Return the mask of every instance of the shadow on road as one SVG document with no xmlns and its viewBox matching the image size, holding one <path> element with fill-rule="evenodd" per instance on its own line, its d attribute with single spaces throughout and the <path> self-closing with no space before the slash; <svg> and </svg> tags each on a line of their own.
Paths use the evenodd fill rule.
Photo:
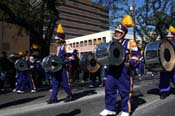
<svg viewBox="0 0 175 116">
<path fill-rule="evenodd" d="M 141 96 L 133 96 L 132 99 L 133 103 L 132 106 L 132 110 L 131 114 L 141 105 L 146 103 L 146 101 L 142 98 L 139 97 Z"/>
<path fill-rule="evenodd" d="M 155 89 L 151 89 L 147 91 L 148 94 L 159 95 L 160 95 L 159 90 L 159 88 L 153 88 Z M 175 88 L 171 87 L 170 92 L 170 94 L 173 94 L 174 96 L 175 92 Z"/>
<path fill-rule="evenodd" d="M 131 114 L 141 105 L 146 103 L 146 101 L 142 98 L 144 97 L 143 93 L 139 90 L 137 90 L 133 92 L 132 101 L 132 109 L 130 110 L 132 110 Z"/>
<path fill-rule="evenodd" d="M 22 99 L 10 102 L 6 103 L 0 105 L 0 109 L 8 107 L 15 105 L 23 104 L 34 100 L 45 96 L 36 96 L 38 97 L 28 98 Z"/>
<path fill-rule="evenodd" d="M 68 113 L 63 113 L 55 116 L 76 116 L 76 115 L 81 113 L 81 110 L 80 109 L 76 109 Z"/>
<path fill-rule="evenodd" d="M 142 93 L 140 91 L 136 91 L 133 93 L 132 100 L 132 107 L 131 112 L 132 110 L 131 114 L 141 105 L 146 103 L 146 101 L 141 97 L 144 97 Z M 122 109 L 121 110 L 122 106 L 121 101 L 120 99 L 119 102 L 118 100 L 116 106 L 117 104 L 117 114 L 119 114 L 120 113 Z"/>
<path fill-rule="evenodd" d="M 161 95 L 159 93 L 159 89 L 158 88 L 154 88 L 149 90 L 146 92 L 149 94 L 157 95 Z"/>
<path fill-rule="evenodd" d="M 88 90 L 81 92 L 73 94 L 73 101 L 83 97 L 86 96 L 97 94 L 96 90 L 95 89 L 93 90 Z"/>
</svg>

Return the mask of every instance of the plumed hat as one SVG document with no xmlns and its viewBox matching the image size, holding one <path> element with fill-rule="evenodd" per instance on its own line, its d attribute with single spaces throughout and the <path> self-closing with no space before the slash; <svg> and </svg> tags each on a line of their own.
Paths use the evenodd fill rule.
<svg viewBox="0 0 175 116">
<path fill-rule="evenodd" d="M 31 49 L 38 49 L 39 47 L 40 46 L 35 43 L 33 43 L 31 47 L 33 48 Z"/>
<path fill-rule="evenodd" d="M 21 58 L 22 57 L 26 55 L 25 54 L 23 51 L 19 51 L 18 54 Z"/>
<path fill-rule="evenodd" d="M 167 37 L 175 37 L 175 28 L 172 26 L 170 26 L 168 32 Z"/>
<path fill-rule="evenodd" d="M 65 39 L 65 35 L 61 24 L 59 23 L 56 30 L 56 34 L 55 39 L 58 40 L 58 39 L 64 41 Z"/>
<path fill-rule="evenodd" d="M 124 33 L 127 33 L 128 29 L 128 27 L 134 27 L 134 23 L 130 15 L 125 15 L 121 22 L 117 28 L 114 30 L 116 31 Z"/>
</svg>

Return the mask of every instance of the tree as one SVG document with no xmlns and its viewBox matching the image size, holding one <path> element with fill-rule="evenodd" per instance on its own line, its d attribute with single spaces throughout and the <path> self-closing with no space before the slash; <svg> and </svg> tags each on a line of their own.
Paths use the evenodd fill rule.
<svg viewBox="0 0 175 116">
<path fill-rule="evenodd" d="M 137 22 L 139 26 L 138 26 L 137 30 L 141 30 L 137 32 L 141 33 L 139 34 L 142 35 L 147 35 L 148 38 L 152 38 L 148 41 L 153 41 L 157 38 L 153 36 L 150 36 L 149 32 L 155 32 L 158 38 L 159 37 L 161 39 L 165 38 L 167 31 L 166 31 L 169 27 L 171 25 L 175 25 L 175 22 L 173 21 L 175 17 L 174 12 L 175 14 L 175 8 L 174 10 L 175 3 L 174 5 L 174 0 L 145 0 L 145 5 L 141 6 L 143 7 L 138 8 L 137 17 Z"/>
<path fill-rule="evenodd" d="M 31 45 L 34 43 L 38 45 L 39 47 L 40 55 L 43 56 L 43 57 L 48 55 L 49 54 L 50 40 L 51 40 L 55 25 L 59 17 L 58 16 L 58 12 L 55 6 L 55 2 L 64 2 L 64 0 L 20 0 L 1 0 L 0 3 L 0 20 L 3 21 L 11 23 L 16 24 L 24 28 L 27 33 L 29 33 L 30 37 L 30 43 Z M 46 20 L 48 25 L 44 38 L 43 35 L 43 29 L 45 22 Z"/>
<path fill-rule="evenodd" d="M 135 28 L 137 35 L 141 36 L 144 42 L 146 43 L 152 41 L 156 41 L 154 40 L 158 38 L 157 37 L 161 38 L 165 38 L 166 32 L 168 31 L 166 31 L 170 25 L 175 25 L 175 22 L 173 21 L 175 18 L 175 4 L 174 0 L 145 0 L 143 4 L 144 5 L 138 6 L 136 2 L 136 4 L 134 14 L 135 12 L 134 18 L 136 19 L 135 22 L 136 27 Z M 116 27 L 121 19 L 125 14 L 128 14 L 132 16 L 133 12 L 128 6 L 131 6 L 128 1 L 129 0 L 109 0 L 109 2 L 105 0 L 92 0 L 107 6 L 110 10 L 110 24 L 109 22 L 111 29 L 112 29 Z M 154 33 L 153 35 L 149 33 Z"/>
</svg>

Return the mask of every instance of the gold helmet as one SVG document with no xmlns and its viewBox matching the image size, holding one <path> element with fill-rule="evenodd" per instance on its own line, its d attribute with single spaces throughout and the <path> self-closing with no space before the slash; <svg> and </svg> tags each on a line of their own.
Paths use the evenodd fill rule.
<svg viewBox="0 0 175 116">
<path fill-rule="evenodd" d="M 128 27 L 134 27 L 134 23 L 131 17 L 132 16 L 127 15 L 125 16 L 124 17 L 121 22 L 115 30 L 116 31 L 123 33 L 127 33 L 128 31 Z"/>
<path fill-rule="evenodd" d="M 168 32 L 167 36 L 165 37 L 175 37 L 175 28 L 172 26 L 170 26 Z"/>
</svg>

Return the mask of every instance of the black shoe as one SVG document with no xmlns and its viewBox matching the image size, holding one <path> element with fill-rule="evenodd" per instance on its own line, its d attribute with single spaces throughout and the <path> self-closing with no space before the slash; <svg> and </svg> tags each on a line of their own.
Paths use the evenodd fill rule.
<svg viewBox="0 0 175 116">
<path fill-rule="evenodd" d="M 69 102 L 73 100 L 73 97 L 71 96 L 67 97 L 66 97 L 64 101 L 65 102 Z"/>
<path fill-rule="evenodd" d="M 168 92 L 161 92 L 160 95 L 160 99 L 164 99 L 170 95 L 170 93 Z"/>
<path fill-rule="evenodd" d="M 49 104 L 58 103 L 58 100 L 52 100 L 50 99 L 46 102 Z"/>
</svg>

